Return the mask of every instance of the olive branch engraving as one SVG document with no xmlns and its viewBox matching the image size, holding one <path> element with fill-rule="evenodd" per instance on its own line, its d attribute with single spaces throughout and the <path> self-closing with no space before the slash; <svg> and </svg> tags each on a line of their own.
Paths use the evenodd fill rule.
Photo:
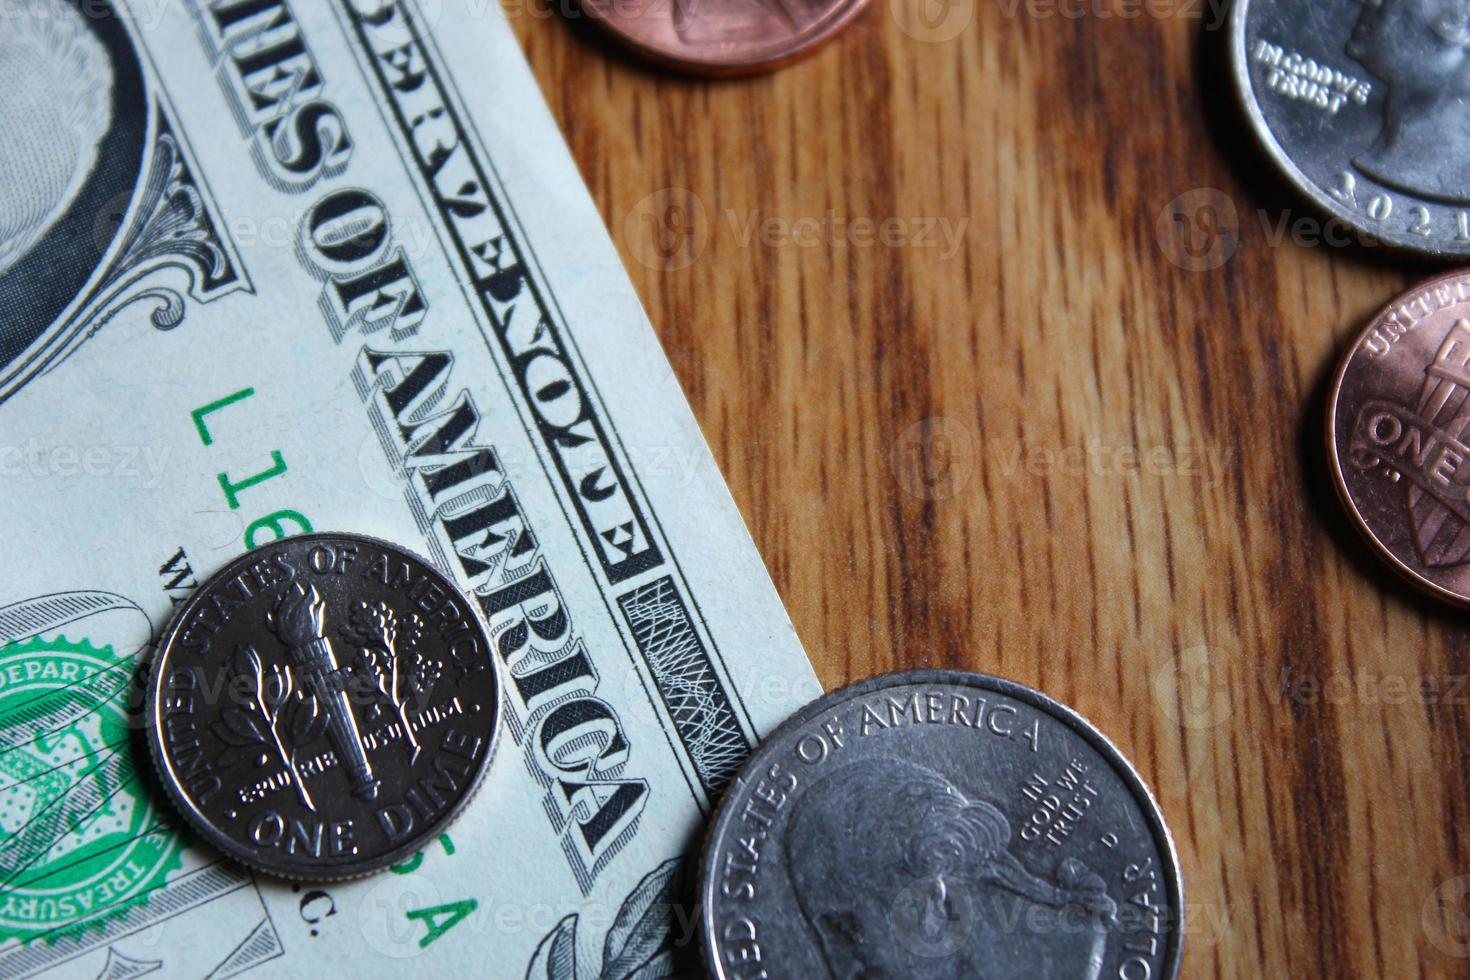
<svg viewBox="0 0 1470 980">
<path fill-rule="evenodd" d="M 443 664 L 426 656 L 417 648 L 425 623 L 416 613 L 403 619 L 385 602 L 360 601 L 350 610 L 348 623 L 341 627 L 341 634 L 359 649 L 354 667 L 392 707 L 402 729 L 409 751 L 411 764 L 417 760 L 422 748 L 408 716 L 412 700 L 426 694 L 441 677 Z"/>
<path fill-rule="evenodd" d="M 256 648 L 247 644 L 237 648 L 230 664 L 230 672 L 240 680 L 242 703 L 224 707 L 221 720 L 213 723 L 213 732 L 230 747 L 243 748 L 259 745 L 271 749 L 288 774 L 302 805 L 315 812 L 314 802 L 296 765 L 296 747 L 318 737 L 325 731 L 327 719 L 313 696 L 296 688 L 290 667 L 274 663 L 267 670 Z M 233 764 L 234 755 L 227 750 L 220 759 L 223 764 Z M 256 763 L 263 766 L 268 757 L 262 753 Z"/>
</svg>

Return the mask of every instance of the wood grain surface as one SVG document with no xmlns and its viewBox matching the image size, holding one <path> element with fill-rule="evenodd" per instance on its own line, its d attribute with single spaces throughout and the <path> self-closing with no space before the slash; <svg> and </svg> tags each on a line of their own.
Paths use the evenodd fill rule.
<svg viewBox="0 0 1470 980">
<path fill-rule="evenodd" d="M 1464 619 L 1401 587 L 1347 526 L 1327 478 L 1320 437 L 1328 376 L 1345 342 L 1397 291 L 1426 272 L 1375 250 L 1313 243 L 1316 216 L 1258 161 L 1225 74 L 1220 11 L 1202 0 L 1161 0 L 1131 20 L 1127 0 L 1065 3 L 1069 18 L 1043 0 L 958 0 L 924 9 L 877 0 L 853 28 L 813 57 L 764 78 L 713 82 L 677 78 L 620 57 L 589 24 L 509 0 L 506 8 L 820 677 L 827 687 L 893 668 L 944 665 L 1013 677 L 1076 707 L 1116 742 L 1154 788 L 1176 836 L 1188 893 L 1185 976 L 1435 976 L 1465 974 L 1470 938 L 1463 875 L 1470 872 L 1467 646 Z"/>
</svg>

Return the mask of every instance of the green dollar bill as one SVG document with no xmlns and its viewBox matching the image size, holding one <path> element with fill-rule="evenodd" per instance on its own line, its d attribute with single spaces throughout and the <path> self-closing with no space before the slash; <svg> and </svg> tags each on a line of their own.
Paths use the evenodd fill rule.
<svg viewBox="0 0 1470 980">
<path fill-rule="evenodd" d="M 696 913 L 682 902 L 681 872 L 711 807 L 761 734 L 820 689 L 497 3 L 478 0 L 18 0 L 7 6 L 0 58 L 0 186 L 0 560 L 0 976 L 230 976 L 259 967 L 279 976 L 480 974 L 574 979 L 674 975 L 690 967 Z M 501 745 L 483 789 L 442 837 L 386 874 L 320 887 L 256 878 L 186 836 L 156 788 L 138 733 L 138 666 L 176 603 L 227 561 L 279 536 L 340 529 L 397 541 L 428 558 L 470 595 L 488 626 L 507 693 Z M 202 754 L 246 749 L 206 732 Z"/>
</svg>

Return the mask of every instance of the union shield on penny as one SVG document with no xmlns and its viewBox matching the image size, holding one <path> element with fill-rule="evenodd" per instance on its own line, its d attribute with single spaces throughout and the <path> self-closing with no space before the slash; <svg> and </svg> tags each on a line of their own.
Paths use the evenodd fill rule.
<svg viewBox="0 0 1470 980">
<path fill-rule="evenodd" d="M 1429 593 L 1460 605 L 1470 605 L 1470 422 L 1470 275 L 1459 272 L 1437 277 L 1405 293 L 1374 317 L 1346 354 L 1338 373 L 1328 414 L 1329 454 L 1339 494 L 1356 526 L 1397 572 Z"/>
<path fill-rule="evenodd" d="M 160 642 L 150 678 L 146 711 L 150 746 L 165 789 L 189 822 L 214 846 L 259 871 L 295 878 L 330 880 L 369 874 L 411 853 L 461 811 L 478 786 L 492 753 L 501 697 L 487 636 L 470 602 L 450 580 L 419 558 L 389 543 L 355 534 L 313 534 L 274 542 L 243 555 L 218 572 L 182 605 Z"/>
</svg>

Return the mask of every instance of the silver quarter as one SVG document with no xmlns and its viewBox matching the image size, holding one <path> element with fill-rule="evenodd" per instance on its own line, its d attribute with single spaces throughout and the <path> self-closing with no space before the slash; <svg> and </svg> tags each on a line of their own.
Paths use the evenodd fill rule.
<svg viewBox="0 0 1470 980">
<path fill-rule="evenodd" d="M 1291 182 L 1324 211 L 1355 229 L 1362 243 L 1388 245 L 1447 260 L 1470 255 L 1470 73 L 1463 66 L 1470 49 L 1470 6 L 1421 0 L 1235 0 L 1231 29 L 1233 73 L 1247 114 L 1270 157 Z"/>
<path fill-rule="evenodd" d="M 190 824 L 212 845 L 257 871 L 316 881 L 353 877 L 381 869 L 417 850 L 456 815 L 477 789 L 493 750 L 501 697 L 487 636 L 471 604 L 454 583 L 415 555 L 377 539 L 347 534 L 312 534 L 279 540 L 244 554 L 211 577 L 181 607 L 161 639 L 152 668 L 146 706 L 148 739 L 163 786 Z"/>
<path fill-rule="evenodd" d="M 796 714 L 760 746 L 724 795 L 706 841 L 700 888 L 706 966 L 719 979 L 810 977 L 1171 978 L 1179 971 L 1183 925 L 1182 883 L 1173 844 L 1156 802 L 1121 753 L 1079 715 L 1027 687 L 996 678 L 953 671 L 916 671 L 873 678 L 825 696 Z"/>
</svg>

